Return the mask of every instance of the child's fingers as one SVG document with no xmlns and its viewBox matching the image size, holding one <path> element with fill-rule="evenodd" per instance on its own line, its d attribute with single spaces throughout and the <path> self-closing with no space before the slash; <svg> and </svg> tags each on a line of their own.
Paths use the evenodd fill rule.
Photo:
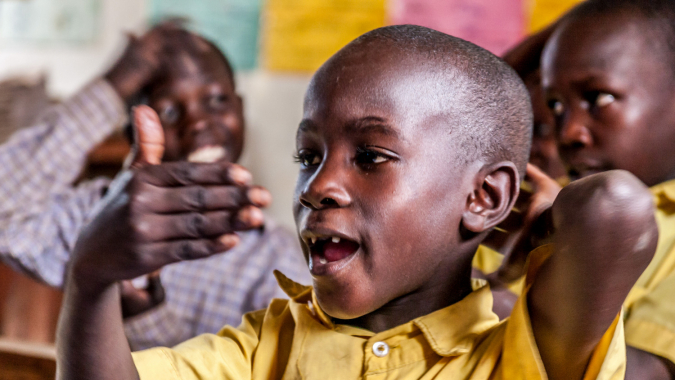
<svg viewBox="0 0 675 380">
<path fill-rule="evenodd" d="M 530 191 L 521 187 L 518 197 L 514 206 L 514 209 L 519 211 L 522 212 L 526 209 L 532 199 L 533 193 Z"/>
<path fill-rule="evenodd" d="M 523 228 L 525 215 L 521 212 L 514 210 L 512 210 L 506 218 L 500 223 L 499 223 L 497 227 L 507 232 L 511 232 Z"/>
<path fill-rule="evenodd" d="M 138 173 L 138 179 L 155 186 L 168 187 L 199 185 L 222 185 L 249 186 L 252 181 L 252 176 L 246 169 L 239 165 L 220 161 L 213 163 L 192 163 L 183 161 L 154 166 L 145 167 L 142 171 Z"/>
<path fill-rule="evenodd" d="M 161 282 L 160 274 L 160 270 L 158 270 L 153 272 L 148 275 L 148 285 L 146 289 L 155 305 L 159 304 L 165 300 L 165 290 Z"/>
<path fill-rule="evenodd" d="M 509 233 L 500 229 L 493 229 L 481 243 L 483 245 L 497 252 L 501 252 L 502 248 L 507 242 L 509 237 Z"/>
<path fill-rule="evenodd" d="M 139 105 L 133 109 L 133 123 L 135 131 L 136 143 L 136 149 L 135 156 L 131 165 L 133 167 L 140 167 L 148 164 L 152 165 L 156 165 L 160 164 L 164 151 L 164 134 L 160 120 L 156 112 L 148 106 L 144 105 Z"/>
<path fill-rule="evenodd" d="M 200 213 L 194 212 L 190 213 L 170 214 L 161 215 L 157 214 L 150 214 L 140 217 L 135 224 L 135 229 L 142 235 L 144 240 L 154 242 L 182 239 L 194 239 L 213 238 L 236 231 L 246 230 L 262 226 L 264 222 L 264 216 L 261 210 L 253 206 L 248 206 L 236 211 L 219 211 Z"/>
<path fill-rule="evenodd" d="M 165 241 L 151 244 L 145 248 L 145 252 L 146 258 L 144 263 L 147 267 L 160 268 L 166 265 L 177 262 L 187 260 L 194 260 L 203 258 L 229 250 L 238 244 L 240 240 L 236 234 L 229 233 L 212 239 L 198 239 Z"/>
<path fill-rule="evenodd" d="M 507 256 L 513 252 L 520 242 L 522 238 L 523 234 L 522 230 L 513 232 L 506 232 L 502 230 L 494 229 L 481 244 L 486 246 L 493 250 L 501 253 Z"/>
<path fill-rule="evenodd" d="M 254 205 L 258 207 L 265 207 L 269 205 L 271 197 L 266 189 L 260 187 L 216 186 L 159 187 L 147 187 L 148 194 L 141 197 L 141 207 L 143 211 L 159 213 L 197 212 L 238 209 L 247 205 Z"/>
<path fill-rule="evenodd" d="M 535 192 L 537 188 L 542 185 L 551 182 L 555 182 L 555 180 L 550 177 L 538 167 L 532 164 L 528 163 L 526 171 L 526 179 L 531 182 L 534 186 Z"/>
</svg>

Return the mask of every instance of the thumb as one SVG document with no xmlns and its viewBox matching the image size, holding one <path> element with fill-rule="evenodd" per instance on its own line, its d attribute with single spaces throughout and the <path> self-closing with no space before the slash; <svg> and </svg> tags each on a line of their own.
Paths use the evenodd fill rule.
<svg viewBox="0 0 675 380">
<path fill-rule="evenodd" d="M 527 165 L 526 174 L 527 179 L 531 181 L 535 187 L 535 189 L 540 186 L 550 181 L 556 181 L 550 177 L 538 167 L 532 164 L 528 163 Z"/>
<path fill-rule="evenodd" d="M 135 154 L 130 167 L 138 167 L 146 165 L 155 165 L 160 164 L 164 151 L 165 145 L 164 133 L 157 113 L 151 107 L 144 105 L 139 105 L 133 109 L 133 122 L 135 134 Z"/>
</svg>

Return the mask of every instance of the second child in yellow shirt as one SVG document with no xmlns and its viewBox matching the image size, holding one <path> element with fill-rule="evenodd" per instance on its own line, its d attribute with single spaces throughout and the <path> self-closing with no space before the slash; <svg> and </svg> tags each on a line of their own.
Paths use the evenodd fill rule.
<svg viewBox="0 0 675 380">
<path fill-rule="evenodd" d="M 294 212 L 300 240 L 314 283 L 309 288 L 277 275 L 291 299 L 275 301 L 265 310 L 248 314 L 239 328 L 225 327 L 219 334 L 196 337 L 173 348 L 157 348 L 131 355 L 123 335 L 117 281 L 145 274 L 172 262 L 209 256 L 237 243 L 235 231 L 259 226 L 268 197 L 263 189 L 251 190 L 247 173 L 235 165 L 180 163 L 149 165 L 147 159 L 126 175 L 129 182 L 108 197 L 100 212 L 80 237 L 69 275 L 58 340 L 59 379 L 433 379 L 623 379 L 625 360 L 623 333 L 619 318 L 623 300 L 652 257 L 658 236 L 650 193 L 635 177 L 625 172 L 608 172 L 575 182 L 563 190 L 553 204 L 533 204 L 533 220 L 550 214 L 549 243 L 533 253 L 526 285 L 510 319 L 500 323 L 491 311 L 492 297 L 484 282 L 471 280 L 471 261 L 477 247 L 494 226 L 506 219 L 515 204 L 528 159 L 532 116 L 527 90 L 515 72 L 494 55 L 470 43 L 426 28 L 404 25 L 378 29 L 361 36 L 328 60 L 314 75 L 304 102 L 304 115 L 297 132 L 297 158 L 301 165 L 295 195 Z M 158 125 L 155 113 L 145 107 L 136 111 L 139 136 Z M 219 193 L 240 194 L 237 204 L 219 202 Z M 183 202 L 189 194 L 198 194 L 201 203 Z M 146 202 L 162 193 L 161 202 Z M 118 229 L 105 228 L 114 222 Z"/>
<path fill-rule="evenodd" d="M 637 1 L 589 1 L 566 16 L 549 40 L 542 56 L 543 82 L 549 105 L 556 118 L 561 155 L 570 167 L 570 176 L 578 178 L 605 170 L 623 169 L 631 172 L 652 189 L 656 200 L 660 239 L 656 256 L 626 300 L 626 339 L 629 346 L 629 379 L 650 379 L 675 378 L 675 238 L 674 196 L 675 184 L 675 76 L 672 71 L 675 64 L 675 25 L 675 2 L 663 0 Z"/>
<path fill-rule="evenodd" d="M 516 67 L 523 67 L 522 62 L 538 62 L 541 51 L 542 79 L 548 105 L 554 114 L 560 154 L 569 167 L 572 180 L 606 170 L 621 169 L 629 171 L 649 186 L 655 200 L 655 213 L 660 233 L 657 251 L 654 258 L 625 301 L 625 325 L 628 348 L 628 379 L 675 379 L 675 250 L 675 106 L 675 44 L 675 2 L 668 0 L 588 0 L 578 6 L 554 25 L 521 45 L 527 53 Z M 521 271 L 508 268 L 508 264 L 523 263 L 522 259 L 514 260 L 518 255 L 512 255 L 499 273 L 505 282 L 518 278 Z M 479 264 L 492 256 L 482 249 Z"/>
</svg>

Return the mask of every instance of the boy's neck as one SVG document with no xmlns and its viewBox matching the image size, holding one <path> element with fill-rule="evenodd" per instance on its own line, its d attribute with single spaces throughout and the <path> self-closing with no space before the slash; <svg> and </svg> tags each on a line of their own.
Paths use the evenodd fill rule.
<svg viewBox="0 0 675 380">
<path fill-rule="evenodd" d="M 456 265 L 452 268 L 441 267 L 444 269 L 435 271 L 436 275 L 432 276 L 431 280 L 423 286 L 411 292 L 393 300 L 376 310 L 359 318 L 348 320 L 335 320 L 335 323 L 359 327 L 377 333 L 384 331 L 409 322 L 417 318 L 447 307 L 460 301 L 473 291 L 471 283 L 471 261 L 468 265 Z"/>
</svg>

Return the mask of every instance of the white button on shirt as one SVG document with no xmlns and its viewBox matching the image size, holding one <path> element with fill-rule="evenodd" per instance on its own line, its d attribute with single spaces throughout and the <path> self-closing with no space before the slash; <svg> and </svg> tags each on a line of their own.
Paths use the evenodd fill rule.
<svg viewBox="0 0 675 380">
<path fill-rule="evenodd" d="M 373 343 L 373 353 L 378 357 L 384 357 L 388 355 L 389 351 L 389 346 L 384 342 L 379 342 Z"/>
</svg>

